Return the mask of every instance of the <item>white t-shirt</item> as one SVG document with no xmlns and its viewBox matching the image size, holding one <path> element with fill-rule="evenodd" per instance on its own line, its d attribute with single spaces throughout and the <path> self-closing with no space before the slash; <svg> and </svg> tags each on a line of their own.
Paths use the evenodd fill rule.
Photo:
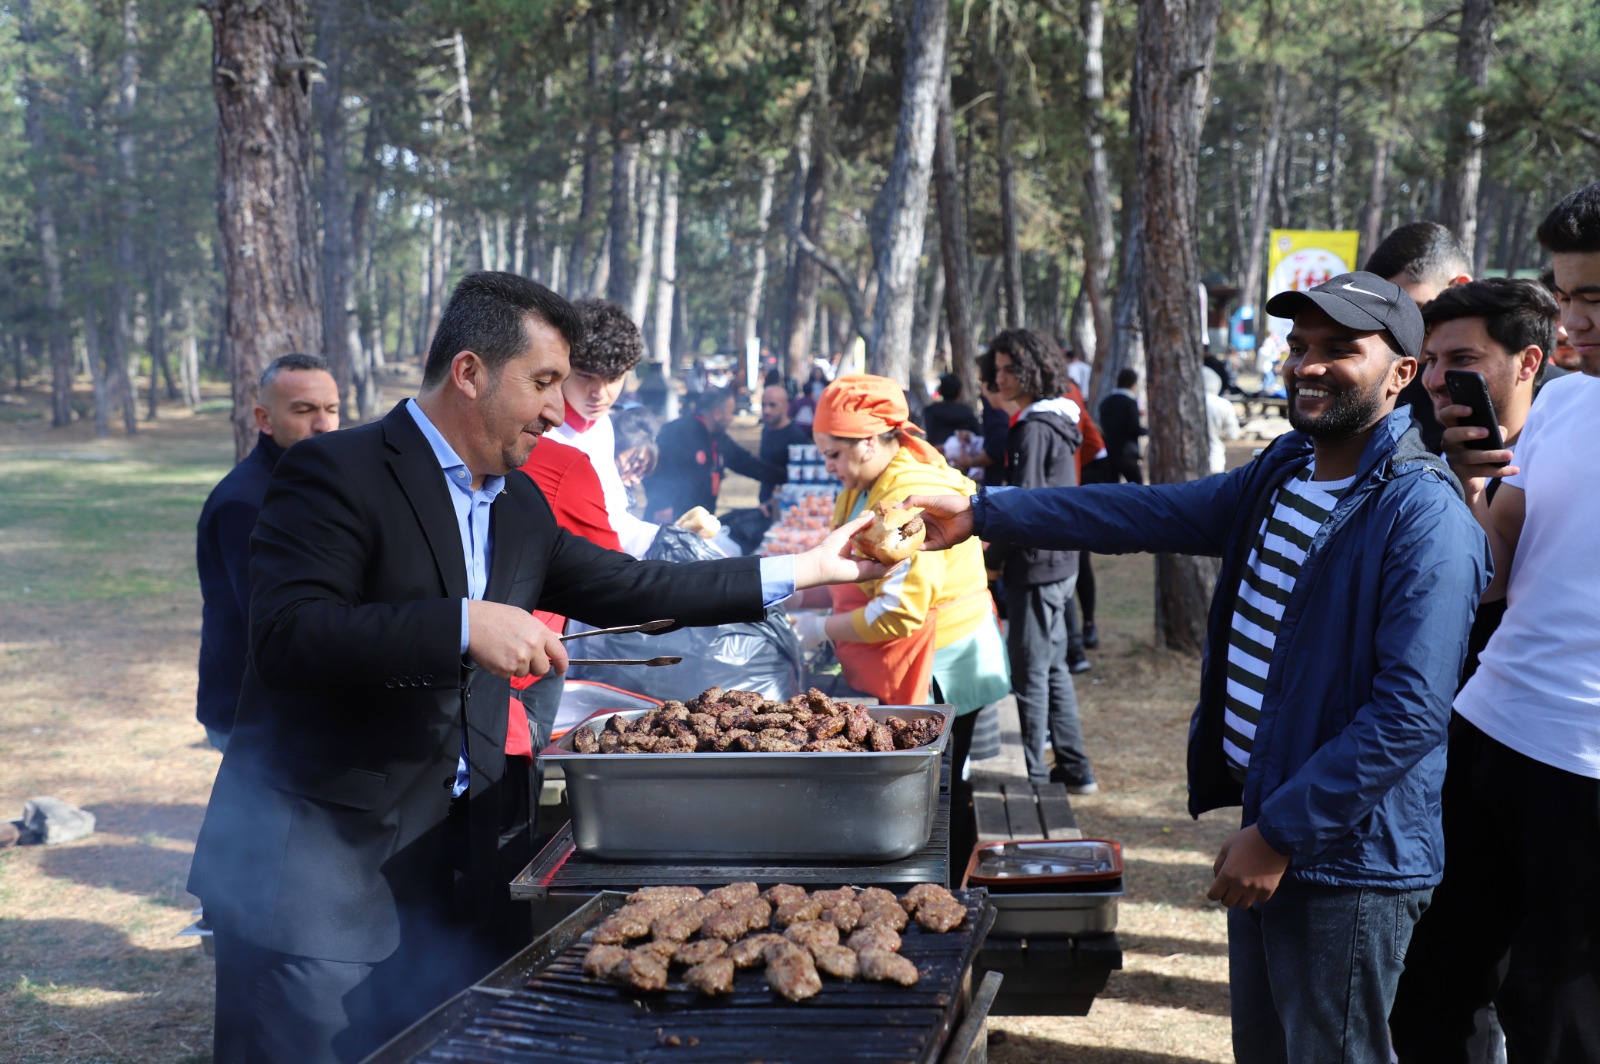
<svg viewBox="0 0 1600 1064">
<path fill-rule="evenodd" d="M 1493 739 L 1542 763 L 1588 778 L 1600 778 L 1600 548 L 1600 488 L 1595 481 L 1595 424 L 1600 415 L 1600 379 L 1576 374 L 1548 383 L 1539 394 L 1516 446 L 1514 463 L 1522 470 L 1506 482 L 1525 491 L 1526 516 L 1512 566 L 1504 618 L 1483 651 L 1479 668 L 1455 701 L 1456 711 Z"/>
<path fill-rule="evenodd" d="M 643 557 L 655 538 L 660 526 L 645 521 L 628 512 L 628 497 L 616 463 L 614 429 L 608 412 L 581 432 L 568 423 L 550 430 L 549 435 L 558 441 L 575 447 L 587 454 L 599 478 L 609 519 L 618 536 L 623 551 L 636 557 Z"/>
</svg>

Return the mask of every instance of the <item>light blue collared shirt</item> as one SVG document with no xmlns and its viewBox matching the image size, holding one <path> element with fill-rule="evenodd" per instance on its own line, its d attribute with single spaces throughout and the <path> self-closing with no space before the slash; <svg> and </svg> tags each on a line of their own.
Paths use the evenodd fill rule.
<svg viewBox="0 0 1600 1064">
<path fill-rule="evenodd" d="M 505 477 L 485 476 L 481 487 L 475 490 L 471 486 L 471 471 L 414 400 L 407 399 L 406 409 L 428 442 L 451 489 L 449 495 L 455 514 L 467 568 L 468 598 L 462 600 L 459 653 L 466 655 L 470 642 L 468 600 L 482 600 L 487 586 L 492 545 L 490 511 L 493 501 L 503 492 Z M 795 564 L 793 556 L 760 558 L 760 577 L 764 606 L 769 607 L 790 596 L 795 590 Z M 466 792 L 469 780 L 464 737 L 452 794 L 457 798 Z"/>
</svg>

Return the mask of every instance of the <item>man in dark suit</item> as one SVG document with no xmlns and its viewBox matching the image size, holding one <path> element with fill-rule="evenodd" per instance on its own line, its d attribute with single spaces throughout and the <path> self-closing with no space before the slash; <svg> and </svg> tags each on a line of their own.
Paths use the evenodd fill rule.
<svg viewBox="0 0 1600 1064">
<path fill-rule="evenodd" d="M 761 460 L 726 435 L 734 417 L 735 397 L 729 389 L 713 388 L 694 395 L 694 411 L 665 425 L 658 436 L 659 458 L 656 471 L 644 480 L 650 517 L 658 523 L 671 523 L 697 505 L 714 514 L 724 470 L 728 468 L 758 481 L 778 483 L 786 478 L 786 469 Z"/>
<path fill-rule="evenodd" d="M 1137 371 L 1125 367 L 1117 376 L 1117 387 L 1102 399 L 1099 410 L 1099 423 L 1105 442 L 1107 457 L 1092 464 L 1085 474 L 1085 481 L 1115 483 L 1120 479 L 1132 483 L 1144 483 L 1139 439 L 1148 433 L 1142 422 L 1137 399 L 1133 391 L 1138 381 Z"/>
<path fill-rule="evenodd" d="M 203 601 L 197 703 L 197 716 L 214 748 L 223 750 L 232 727 L 245 668 L 249 595 L 249 543 L 272 471 L 286 449 L 303 439 L 338 429 L 340 398 L 335 380 L 322 358 L 303 354 L 289 354 L 272 361 L 261 375 L 254 414 L 259 432 L 256 447 L 215 486 L 204 505 L 197 527 L 197 565 Z"/>
<path fill-rule="evenodd" d="M 535 606 L 604 626 L 668 616 L 690 625 L 752 619 L 795 588 L 881 576 L 883 567 L 850 560 L 847 539 L 863 522 L 847 524 L 814 552 L 784 560 L 744 558 L 684 565 L 637 561 L 560 531 L 544 498 L 519 468 L 544 432 L 564 420 L 561 382 L 583 331 L 573 307 L 551 291 L 513 274 L 480 272 L 459 283 L 432 341 L 420 394 L 374 424 L 306 442 L 278 462 L 252 541 L 250 658 L 235 724 L 198 841 L 188 888 L 203 900 L 215 933 L 217 980 L 216 1061 L 317 1064 L 357 1060 L 527 942 L 528 916 L 509 900 L 500 836 L 526 794 L 504 771 L 510 678 L 566 668 L 563 646 L 529 611 Z"/>
</svg>

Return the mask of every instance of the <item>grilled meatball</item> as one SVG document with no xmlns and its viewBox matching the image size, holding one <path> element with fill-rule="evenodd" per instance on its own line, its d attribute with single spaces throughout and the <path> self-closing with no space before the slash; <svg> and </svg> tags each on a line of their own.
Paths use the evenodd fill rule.
<svg viewBox="0 0 1600 1064">
<path fill-rule="evenodd" d="M 612 972 L 611 980 L 638 990 L 661 990 L 666 988 L 669 961 L 648 947 L 630 950 L 627 957 Z"/>
<path fill-rule="evenodd" d="M 702 935 L 734 942 L 748 932 L 765 928 L 771 919 L 771 906 L 765 901 L 756 900 L 740 903 L 732 908 L 707 918 L 701 929 Z"/>
<path fill-rule="evenodd" d="M 882 887 L 867 887 L 858 895 L 857 900 L 864 906 L 872 904 L 882 904 L 899 905 L 898 899 L 893 893 Z"/>
<path fill-rule="evenodd" d="M 850 887 L 842 887 L 834 889 L 813 891 L 811 897 L 820 902 L 825 909 L 831 908 L 845 900 L 856 901 L 856 891 Z"/>
<path fill-rule="evenodd" d="M 926 930 L 938 933 L 945 933 L 960 925 L 966 919 L 966 907 L 954 899 L 948 901 L 931 897 L 919 906 L 915 915 L 916 922 Z"/>
<path fill-rule="evenodd" d="M 845 731 L 846 737 L 853 743 L 859 744 L 865 741 L 871 733 L 875 722 L 864 706 L 854 705 L 849 708 L 844 715 L 847 721 Z"/>
<path fill-rule="evenodd" d="M 692 967 L 722 956 L 728 952 L 729 947 L 727 943 L 718 939 L 699 939 L 699 940 L 681 945 L 673 955 L 673 961 L 678 964 Z"/>
<path fill-rule="evenodd" d="M 730 946 L 725 956 L 732 961 L 737 968 L 743 969 L 765 964 L 765 955 L 768 948 L 784 941 L 782 936 L 772 933 L 759 933 L 739 940 Z"/>
<path fill-rule="evenodd" d="M 594 732 L 586 727 L 581 727 L 574 730 L 572 746 L 575 752 L 582 754 L 590 754 L 600 752 L 600 746 L 599 741 Z"/>
<path fill-rule="evenodd" d="M 646 902 L 623 906 L 595 928 L 594 939 L 597 944 L 617 944 L 632 939 L 641 938 L 650 933 L 651 923 L 670 908 L 670 903 Z"/>
<path fill-rule="evenodd" d="M 955 901 L 954 896 L 944 887 L 931 883 L 918 883 L 909 890 L 900 900 L 900 904 L 908 914 L 915 914 L 920 905 L 926 900 L 933 899 L 951 902 Z"/>
<path fill-rule="evenodd" d="M 892 730 L 886 724 L 874 722 L 867 744 L 873 752 L 892 752 L 896 749 Z"/>
<path fill-rule="evenodd" d="M 606 730 L 600 735 L 598 740 L 599 752 L 604 753 L 616 753 L 622 749 L 620 738 L 614 731 Z"/>
<path fill-rule="evenodd" d="M 835 737 L 829 739 L 815 740 L 804 744 L 801 748 L 803 752 L 856 752 L 861 749 L 844 738 Z"/>
<path fill-rule="evenodd" d="M 698 900 L 705 896 L 703 891 L 693 886 L 652 886 L 643 888 L 628 895 L 626 901 L 631 904 L 647 902 L 666 901 L 681 903 Z"/>
<path fill-rule="evenodd" d="M 851 934 L 846 944 L 852 950 L 878 949 L 899 953 L 902 943 L 898 933 L 886 927 L 862 927 Z"/>
<path fill-rule="evenodd" d="M 822 945 L 812 949 L 814 962 L 819 971 L 836 978 L 851 980 L 856 978 L 858 971 L 858 958 L 854 951 L 842 945 Z"/>
<path fill-rule="evenodd" d="M 836 737 L 845 731 L 848 721 L 844 715 L 817 717 L 808 726 L 808 731 L 814 740 L 820 741 Z"/>
<path fill-rule="evenodd" d="M 664 961 L 670 962 L 683 944 L 675 940 L 659 938 L 652 938 L 651 940 L 635 947 L 635 951 L 647 951 L 656 955 Z"/>
<path fill-rule="evenodd" d="M 896 953 L 885 950 L 868 948 L 859 951 L 857 955 L 859 977 L 869 981 L 892 982 L 905 986 L 915 985 L 921 976 L 913 963 Z"/>
<path fill-rule="evenodd" d="M 792 713 L 782 712 L 762 712 L 754 713 L 751 720 L 751 725 L 759 729 L 778 728 L 786 731 L 795 722 Z"/>
<path fill-rule="evenodd" d="M 656 738 L 650 752 L 661 754 L 674 753 L 692 753 L 697 751 L 699 747 L 699 740 L 693 734 L 680 737 L 660 737 Z"/>
<path fill-rule="evenodd" d="M 861 928 L 879 927 L 898 932 L 904 930 L 908 922 L 908 918 L 904 910 L 897 904 L 863 904 L 863 912 L 857 926 Z"/>
<path fill-rule="evenodd" d="M 722 753 L 734 748 L 734 744 L 741 738 L 753 734 L 746 730 L 739 728 L 731 728 L 722 732 L 720 736 L 715 740 L 716 749 Z"/>
<path fill-rule="evenodd" d="M 630 721 L 620 714 L 615 714 L 608 719 L 605 726 L 605 730 L 619 736 L 625 735 L 630 731 L 632 726 Z"/>
<path fill-rule="evenodd" d="M 785 938 L 814 952 L 818 946 L 835 946 L 839 944 L 840 938 L 838 929 L 831 924 L 820 921 L 807 921 L 791 925 L 784 933 Z"/>
<path fill-rule="evenodd" d="M 708 915 L 699 909 L 699 902 L 675 908 L 657 917 L 650 925 L 651 934 L 657 939 L 683 943 L 699 931 Z"/>
<path fill-rule="evenodd" d="M 810 997 L 820 992 L 822 985 L 812 956 L 809 951 L 791 943 L 780 943 L 769 948 L 767 952 L 766 980 L 773 990 L 791 1001 L 799 1001 Z"/>
<path fill-rule="evenodd" d="M 787 927 L 799 922 L 818 920 L 822 912 L 822 904 L 813 898 L 807 898 L 802 900 L 792 901 L 779 906 L 775 915 L 775 921 L 779 927 Z"/>
<path fill-rule="evenodd" d="M 711 890 L 708 894 L 709 898 L 715 900 L 725 908 L 731 908 L 739 903 L 757 900 L 761 895 L 761 890 L 755 882 L 740 882 L 731 884 Z"/>
<path fill-rule="evenodd" d="M 832 907 L 825 910 L 821 919 L 834 926 L 843 934 L 847 934 L 855 930 L 859 924 L 864 911 L 859 902 L 852 898 L 841 901 Z"/>
<path fill-rule="evenodd" d="M 730 993 L 733 989 L 735 966 L 733 962 L 725 957 L 719 957 L 697 964 L 689 968 L 683 975 L 683 984 L 707 996 L 713 996 Z"/>
<path fill-rule="evenodd" d="M 614 971 L 628 957 L 628 950 L 618 945 L 598 944 L 591 947 L 584 958 L 582 968 L 584 975 L 594 979 L 609 979 Z"/>
<path fill-rule="evenodd" d="M 780 906 L 787 902 L 802 901 L 808 896 L 805 888 L 790 884 L 781 883 L 768 888 L 761 896 L 775 906 Z"/>
</svg>

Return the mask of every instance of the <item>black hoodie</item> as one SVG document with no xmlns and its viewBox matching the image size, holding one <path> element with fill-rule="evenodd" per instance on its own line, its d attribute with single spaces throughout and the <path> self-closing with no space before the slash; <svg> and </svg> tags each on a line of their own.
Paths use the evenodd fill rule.
<svg viewBox="0 0 1600 1064">
<path fill-rule="evenodd" d="M 1083 437 L 1077 425 L 1078 405 L 1063 397 L 1036 401 L 1023 410 L 1018 420 L 1011 426 L 1007 442 L 1006 484 L 1021 488 L 1075 486 L 1078 482 L 1075 455 Z M 1004 582 L 1012 586 L 1032 586 L 1053 583 L 1077 576 L 1077 551 L 1039 549 L 1028 547 L 992 548 L 990 564 L 1002 569 Z"/>
</svg>

